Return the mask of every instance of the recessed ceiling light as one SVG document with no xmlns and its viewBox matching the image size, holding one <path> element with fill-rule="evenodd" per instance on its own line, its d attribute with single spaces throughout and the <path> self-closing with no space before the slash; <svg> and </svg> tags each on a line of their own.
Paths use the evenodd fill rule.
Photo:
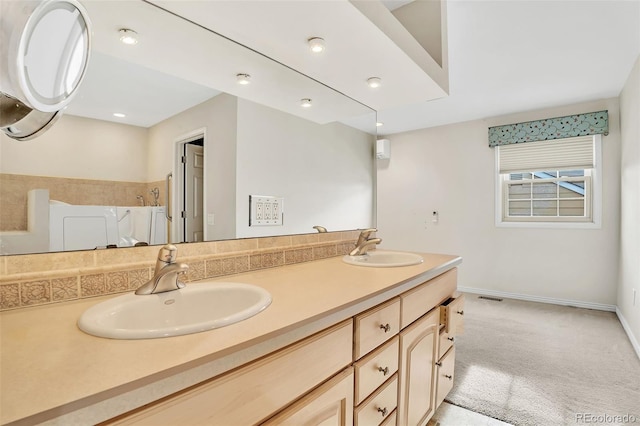
<svg viewBox="0 0 640 426">
<path fill-rule="evenodd" d="M 313 37 L 308 39 L 308 42 L 310 50 L 315 53 L 320 53 L 324 51 L 325 49 L 325 40 L 319 37 Z"/>
<path fill-rule="evenodd" d="M 305 108 L 308 108 L 312 106 L 312 100 L 308 98 L 302 98 L 300 102 L 301 106 Z"/>
<path fill-rule="evenodd" d="M 380 122 L 376 122 L 376 127 L 380 127 L 383 126 L 384 123 Z"/>
<path fill-rule="evenodd" d="M 367 78 L 367 83 L 370 88 L 377 88 L 381 86 L 381 79 L 378 77 L 372 77 L 368 79 Z"/>
<path fill-rule="evenodd" d="M 113 113 L 113 116 L 120 118 L 122 118 L 126 117 L 126 114 L 122 113 Z"/>
<path fill-rule="evenodd" d="M 247 74 L 240 73 L 236 75 L 237 81 L 237 83 L 242 85 L 246 85 L 250 84 L 251 80 L 250 82 L 251 75 Z"/>
<path fill-rule="evenodd" d="M 130 45 L 134 45 L 138 43 L 137 33 L 134 31 L 130 29 L 120 29 L 119 31 L 120 37 L 120 41 L 125 44 Z"/>
</svg>

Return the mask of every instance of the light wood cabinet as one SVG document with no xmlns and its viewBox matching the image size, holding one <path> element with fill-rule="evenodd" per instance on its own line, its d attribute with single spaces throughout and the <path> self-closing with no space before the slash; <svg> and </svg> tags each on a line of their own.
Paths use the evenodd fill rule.
<svg viewBox="0 0 640 426">
<path fill-rule="evenodd" d="M 463 331 L 464 296 L 456 294 L 457 270 L 452 269 L 404 293 L 325 330 L 248 364 L 110 421 L 104 424 L 169 425 L 179 424 L 200 425 L 247 425 L 398 426 L 417 426 L 426 424 L 453 386 L 455 355 L 455 336 Z"/>
<path fill-rule="evenodd" d="M 397 411 L 398 425 L 425 425 L 435 411 L 435 363 L 438 359 L 439 325 L 440 314 L 438 309 L 434 309 L 429 313 L 400 332 L 399 388 L 398 405 Z"/>
<path fill-rule="evenodd" d="M 353 422 L 353 397 L 354 375 L 352 368 L 348 368 L 321 386 L 290 406 L 274 417 L 263 423 L 264 426 L 282 425 L 287 426 L 304 426 L 308 425 L 327 426 L 351 426 Z"/>
<path fill-rule="evenodd" d="M 187 424 L 192 425 L 252 425 L 260 422 L 306 393 L 352 363 L 352 339 L 353 333 L 352 320 L 348 320 L 301 341 L 291 346 L 222 376 L 198 385 L 107 423 L 122 425 L 148 425 L 153 426 Z"/>
</svg>

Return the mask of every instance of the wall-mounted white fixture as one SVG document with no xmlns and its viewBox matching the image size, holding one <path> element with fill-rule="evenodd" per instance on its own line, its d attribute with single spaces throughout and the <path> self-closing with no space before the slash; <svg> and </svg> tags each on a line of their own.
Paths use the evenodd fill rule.
<svg viewBox="0 0 640 426">
<path fill-rule="evenodd" d="M 126 117 L 126 114 L 117 112 L 112 114 L 114 115 L 113 116 L 118 118 L 122 118 Z"/>
<path fill-rule="evenodd" d="M 371 78 L 367 79 L 367 83 L 370 88 L 377 88 L 381 86 L 381 78 L 377 77 L 369 77 Z"/>
<path fill-rule="evenodd" d="M 41 0 L 37 1 L 0 1 L 0 27 L 2 31 L 2 42 L 0 46 L 0 94 L 2 98 L 0 127 L 9 137 L 20 140 L 26 140 L 34 137 L 50 126 L 77 93 L 77 89 L 84 78 L 91 51 L 91 30 L 86 11 L 76 0 Z"/>
<path fill-rule="evenodd" d="M 241 85 L 246 85 L 250 84 L 251 80 L 250 82 L 251 76 L 248 74 L 240 73 L 236 75 L 237 83 Z"/>
<path fill-rule="evenodd" d="M 300 100 L 300 105 L 304 108 L 308 108 L 312 106 L 312 100 L 308 98 L 304 98 Z"/>
<path fill-rule="evenodd" d="M 380 127 L 384 125 L 384 123 L 380 122 L 376 122 L 376 127 Z"/>
<path fill-rule="evenodd" d="M 138 43 L 138 35 L 134 30 L 128 29 L 124 29 L 124 28 L 119 30 L 120 40 L 123 43 L 129 45 L 134 45 Z"/>
<path fill-rule="evenodd" d="M 381 160 L 390 159 L 390 140 L 388 139 L 378 139 L 376 142 L 376 158 Z"/>
<path fill-rule="evenodd" d="M 319 37 L 313 37 L 308 39 L 308 44 L 311 51 L 315 53 L 320 53 L 324 51 L 326 47 L 324 39 L 323 39 Z"/>
</svg>

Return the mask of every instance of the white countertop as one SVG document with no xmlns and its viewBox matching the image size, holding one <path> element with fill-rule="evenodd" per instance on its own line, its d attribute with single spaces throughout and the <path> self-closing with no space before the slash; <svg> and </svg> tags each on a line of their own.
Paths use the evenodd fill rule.
<svg viewBox="0 0 640 426">
<path fill-rule="evenodd" d="M 29 424 L 55 419 L 69 419 L 75 412 L 79 423 L 101 421 L 147 402 L 144 398 L 154 400 L 258 357 L 291 343 L 413 287 L 460 264 L 462 259 L 458 256 L 420 253 L 424 258 L 423 264 L 394 268 L 370 268 L 345 264 L 339 257 L 217 278 L 213 281 L 250 283 L 264 288 L 272 294 L 273 302 L 266 310 L 242 322 L 206 332 L 167 338 L 140 340 L 113 340 L 87 335 L 77 328 L 76 321 L 85 309 L 112 296 L 68 302 L 0 313 L 0 424 L 15 422 Z"/>
</svg>

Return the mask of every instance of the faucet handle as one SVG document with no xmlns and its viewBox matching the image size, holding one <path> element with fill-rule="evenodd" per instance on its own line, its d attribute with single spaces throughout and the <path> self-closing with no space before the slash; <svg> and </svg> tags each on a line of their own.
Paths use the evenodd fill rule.
<svg viewBox="0 0 640 426">
<path fill-rule="evenodd" d="M 158 255 L 158 260 L 166 263 L 174 263 L 177 257 L 177 247 L 172 244 L 166 244 L 159 250 Z"/>
</svg>

